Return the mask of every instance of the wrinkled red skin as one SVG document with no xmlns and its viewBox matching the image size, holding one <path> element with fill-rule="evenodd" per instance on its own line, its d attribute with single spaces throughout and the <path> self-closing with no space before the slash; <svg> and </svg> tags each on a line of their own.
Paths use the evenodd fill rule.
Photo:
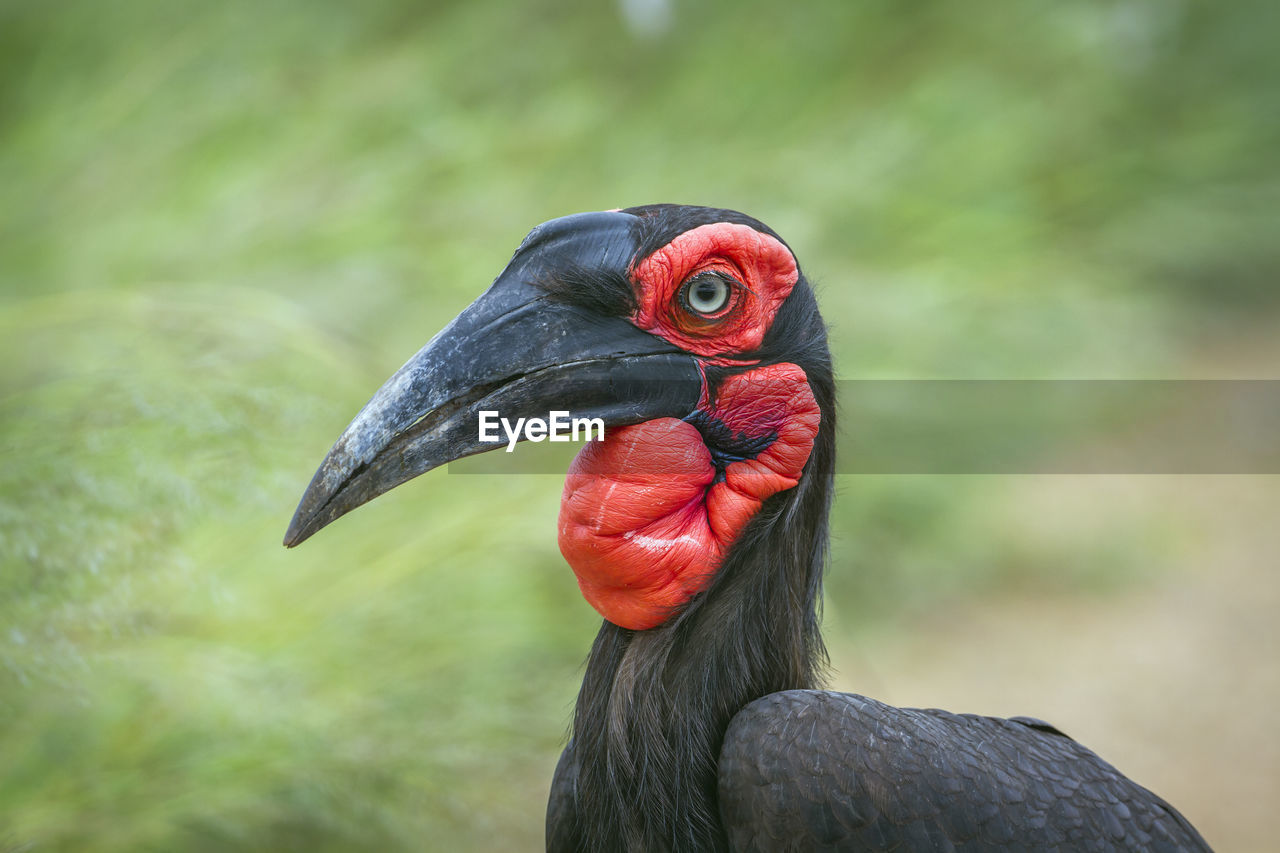
<svg viewBox="0 0 1280 853">
<path fill-rule="evenodd" d="M 699 408 L 710 420 L 720 420 L 734 435 L 777 437 L 754 457 L 728 463 L 721 481 L 699 428 L 681 419 L 663 418 L 611 431 L 602 442 L 587 443 L 570 467 L 561 504 L 558 541 L 587 601 L 610 622 L 635 631 L 655 627 L 707 585 L 736 539 L 767 498 L 797 485 L 813 446 L 821 415 L 803 370 L 794 364 L 772 364 L 726 378 L 711 396 L 706 387 Z M 742 225 L 718 223 L 689 230 L 633 267 L 639 307 L 631 321 L 712 363 L 732 363 L 734 355 L 757 348 L 777 310 L 799 277 L 794 258 L 780 241 Z M 728 307 L 711 320 L 690 315 L 676 298 L 681 284 L 707 269 L 727 273 L 740 283 Z"/>
<path fill-rule="evenodd" d="M 630 320 L 639 328 L 661 337 L 694 354 L 712 359 L 753 350 L 760 344 L 777 311 L 798 280 L 798 270 L 793 254 L 778 240 L 743 224 L 715 223 L 692 228 L 635 265 L 632 272 L 639 307 Z M 688 314 L 681 308 L 677 297 L 680 286 L 692 276 L 709 271 L 726 273 L 745 286 L 736 289 L 730 307 L 711 322 Z"/>
<path fill-rule="evenodd" d="M 685 420 L 663 418 L 611 431 L 604 441 L 588 443 L 571 464 L 564 489 L 559 524 L 559 544 L 588 602 L 610 622 L 639 631 L 663 623 L 674 610 L 706 586 L 736 538 L 768 497 L 797 485 L 820 423 L 820 412 L 803 371 L 794 364 L 776 364 L 731 377 L 722 384 L 710 414 L 736 431 L 755 436 L 776 433 L 777 438 L 754 458 L 728 464 L 723 481 L 715 483 L 716 469 L 699 430 Z"/>
</svg>

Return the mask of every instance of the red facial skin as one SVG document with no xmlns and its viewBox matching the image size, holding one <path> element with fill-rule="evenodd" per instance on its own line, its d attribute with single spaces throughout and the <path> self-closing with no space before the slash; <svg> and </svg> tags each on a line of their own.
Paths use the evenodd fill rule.
<svg viewBox="0 0 1280 853">
<path fill-rule="evenodd" d="M 742 224 L 717 223 L 700 226 L 684 233 L 634 266 L 631 276 L 636 284 L 638 309 L 631 319 L 637 327 L 666 339 L 688 351 L 709 359 L 757 349 L 777 310 L 799 279 L 794 255 L 777 239 Z M 690 314 L 682 308 L 677 295 L 681 286 L 697 274 L 710 271 L 720 272 L 739 282 L 728 308 L 709 321 Z"/>
<path fill-rule="evenodd" d="M 740 533 L 768 497 L 798 484 L 822 418 L 802 368 L 787 363 L 763 366 L 725 379 L 711 396 L 705 388 L 699 410 L 737 436 L 775 439 L 754 456 L 727 464 L 722 481 L 700 431 L 691 423 L 670 417 L 610 431 L 604 441 L 587 443 L 570 467 L 561 504 L 558 541 L 587 601 L 610 622 L 635 631 L 655 627 L 707 585 Z M 733 356 L 756 349 L 779 307 L 799 277 L 793 256 L 779 241 L 743 225 L 718 223 L 689 230 L 632 268 L 640 307 L 631 321 L 712 363 L 733 363 Z M 709 320 L 689 313 L 677 296 L 688 278 L 710 270 L 730 275 L 738 284 L 726 308 Z"/>
</svg>

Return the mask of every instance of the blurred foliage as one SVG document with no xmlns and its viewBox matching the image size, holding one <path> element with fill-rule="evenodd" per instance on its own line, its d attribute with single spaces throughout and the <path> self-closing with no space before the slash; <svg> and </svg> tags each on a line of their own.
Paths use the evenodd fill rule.
<svg viewBox="0 0 1280 853">
<path fill-rule="evenodd" d="M 844 377 L 1175 377 L 1220 335 L 1273 334 L 1280 297 L 1274 212 L 1280 204 L 1277 8 L 1270 2 L 922 2 L 708 3 L 284 2 L 267 4 L 0 0 L 0 768 L 0 846 L 49 850 L 521 849 L 539 846 L 544 795 L 596 618 L 578 596 L 554 546 L 557 478 L 430 475 L 359 512 L 295 554 L 277 544 L 297 497 L 331 440 L 378 383 L 487 284 L 531 225 L 570 212 L 665 200 L 745 209 L 787 236 L 818 285 Z M 827 612 L 834 630 L 893 625 L 1000 585 L 1097 592 L 1143 575 L 1173 539 L 1157 510 L 1082 540 L 1026 521 L 1000 477 L 842 477 Z"/>
</svg>

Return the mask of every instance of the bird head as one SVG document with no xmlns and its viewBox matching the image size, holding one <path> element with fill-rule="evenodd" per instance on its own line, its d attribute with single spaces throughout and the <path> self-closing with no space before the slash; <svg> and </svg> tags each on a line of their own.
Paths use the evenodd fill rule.
<svg viewBox="0 0 1280 853">
<path fill-rule="evenodd" d="M 733 211 L 674 204 L 565 216 L 535 227 L 491 286 L 387 381 L 338 438 L 302 498 L 284 541 L 294 547 L 337 518 L 413 477 L 453 460 L 503 446 L 481 440 L 480 413 L 493 411 L 511 423 L 567 410 L 576 418 L 598 418 L 608 428 L 604 440 L 587 442 L 569 468 L 559 516 L 559 545 L 585 597 L 608 621 L 638 631 L 660 625 L 705 588 L 766 502 L 801 483 L 820 431 L 831 431 L 831 370 L 824 329 L 811 291 L 789 247 L 763 223 Z"/>
</svg>

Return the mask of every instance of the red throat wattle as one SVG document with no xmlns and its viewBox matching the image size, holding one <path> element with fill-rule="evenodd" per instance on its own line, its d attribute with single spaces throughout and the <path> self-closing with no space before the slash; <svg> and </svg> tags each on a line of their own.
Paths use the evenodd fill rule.
<svg viewBox="0 0 1280 853">
<path fill-rule="evenodd" d="M 714 401 L 705 393 L 695 418 L 709 434 L 728 437 L 735 449 L 709 448 L 702 430 L 687 420 L 663 418 L 611 431 L 603 442 L 588 443 L 569 467 L 558 525 L 560 550 L 577 576 L 582 595 L 605 618 L 621 627 L 640 630 L 660 625 L 678 608 L 707 585 L 735 540 L 768 497 L 797 485 L 819 427 L 821 413 L 802 369 L 793 364 L 775 364 L 728 377 L 717 390 Z"/>
</svg>

